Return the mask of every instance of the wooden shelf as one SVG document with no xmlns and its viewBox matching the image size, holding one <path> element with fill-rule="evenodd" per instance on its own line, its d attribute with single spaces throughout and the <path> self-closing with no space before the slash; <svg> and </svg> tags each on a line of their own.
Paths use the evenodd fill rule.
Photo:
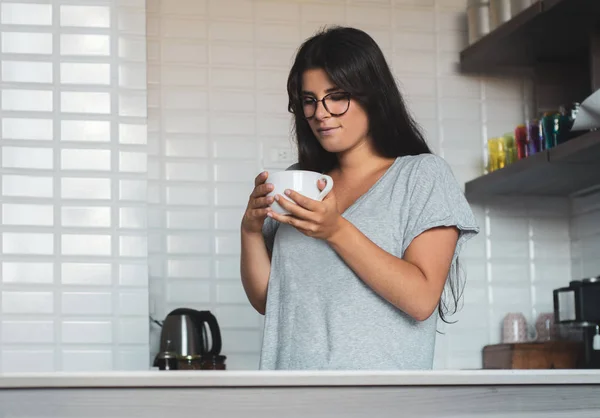
<svg viewBox="0 0 600 418">
<path fill-rule="evenodd" d="M 593 188 L 600 185 L 600 131 L 592 131 L 584 134 L 552 149 L 538 153 L 509 165 L 501 169 L 482 176 L 466 183 L 465 192 L 468 197 L 495 195 L 561 196 L 567 196 Z"/>
<path fill-rule="evenodd" d="M 600 87 L 600 0 L 540 0 L 459 53 L 461 71 L 468 73 L 503 75 L 527 75 L 532 77 L 535 85 L 534 100 L 537 114 L 547 110 L 554 111 L 561 105 L 583 100 Z M 516 162 L 502 169 L 477 178 L 467 183 L 465 192 L 468 196 L 489 195 L 566 196 L 600 188 L 600 131 L 592 131 L 557 147 Z"/>
<path fill-rule="evenodd" d="M 466 72 L 489 73 L 527 73 L 532 71 L 534 67 L 543 63 L 568 62 L 579 65 L 588 62 L 590 50 L 590 31 L 600 26 L 600 0 L 540 0 L 471 45 L 460 53 L 461 71 Z"/>
</svg>

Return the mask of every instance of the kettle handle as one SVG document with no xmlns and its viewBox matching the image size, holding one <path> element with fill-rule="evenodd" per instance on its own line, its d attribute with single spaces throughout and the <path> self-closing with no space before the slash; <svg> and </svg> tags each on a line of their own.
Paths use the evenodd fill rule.
<svg viewBox="0 0 600 418">
<path fill-rule="evenodd" d="M 200 311 L 201 321 L 206 322 L 209 326 L 212 338 L 212 347 L 207 354 L 215 355 L 219 355 L 221 351 L 222 347 L 222 341 L 221 336 L 220 329 L 215 316 L 209 311 Z"/>
</svg>

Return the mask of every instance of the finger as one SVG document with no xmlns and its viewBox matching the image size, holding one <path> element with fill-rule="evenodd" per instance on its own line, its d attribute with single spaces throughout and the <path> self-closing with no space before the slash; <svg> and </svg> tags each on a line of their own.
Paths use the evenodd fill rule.
<svg viewBox="0 0 600 418">
<path fill-rule="evenodd" d="M 313 214 L 312 212 L 302 207 L 295 203 L 290 201 L 282 196 L 278 195 L 274 198 L 282 208 L 290 212 L 294 216 L 298 218 L 307 219 L 311 219 Z"/>
<path fill-rule="evenodd" d="M 322 191 L 326 186 L 326 182 L 324 180 L 320 179 L 319 179 L 317 183 L 317 185 L 320 191 Z"/>
<path fill-rule="evenodd" d="M 327 202 L 328 200 L 335 199 L 335 193 L 333 189 L 323 198 L 323 202 Z"/>
<path fill-rule="evenodd" d="M 255 187 L 265 182 L 265 181 L 268 177 L 268 172 L 266 171 L 262 171 L 255 179 Z"/>
<path fill-rule="evenodd" d="M 251 197 L 256 198 L 261 197 L 266 195 L 273 190 L 274 186 L 269 183 L 265 183 L 267 184 L 261 184 L 257 186 L 256 186 L 251 195 Z"/>
<path fill-rule="evenodd" d="M 251 207 L 256 208 L 265 208 L 269 206 L 273 201 L 274 200 L 273 196 L 267 196 L 265 197 L 257 198 L 252 200 L 252 202 Z"/>
<path fill-rule="evenodd" d="M 295 191 L 291 190 L 286 190 L 286 195 L 290 197 L 298 205 L 313 212 L 317 211 L 320 207 L 320 202 L 309 198 Z"/>
<path fill-rule="evenodd" d="M 294 227 L 302 232 L 307 234 L 311 233 L 314 229 L 314 224 L 309 221 L 303 220 L 290 215 L 282 215 L 275 212 L 270 212 L 266 215 L 270 217 L 281 223 L 287 224 Z"/>
<path fill-rule="evenodd" d="M 267 212 L 267 216 L 281 223 L 288 223 L 286 219 L 287 218 L 289 218 L 289 215 L 283 215 L 278 213 L 271 210 Z"/>
<path fill-rule="evenodd" d="M 269 208 L 262 208 L 258 209 L 253 209 L 252 212 L 251 211 L 253 217 L 258 218 L 262 218 L 266 217 L 270 210 Z"/>
</svg>

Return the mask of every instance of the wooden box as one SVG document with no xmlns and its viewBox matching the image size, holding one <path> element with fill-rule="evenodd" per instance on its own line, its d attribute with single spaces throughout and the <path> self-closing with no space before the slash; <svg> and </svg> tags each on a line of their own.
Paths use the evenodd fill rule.
<svg viewBox="0 0 600 418">
<path fill-rule="evenodd" d="M 501 344 L 485 346 L 482 351 L 483 369 L 574 369 L 578 368 L 579 361 L 582 354 L 582 346 L 580 342 L 562 341 L 550 341 L 548 342 L 522 343 Z"/>
</svg>

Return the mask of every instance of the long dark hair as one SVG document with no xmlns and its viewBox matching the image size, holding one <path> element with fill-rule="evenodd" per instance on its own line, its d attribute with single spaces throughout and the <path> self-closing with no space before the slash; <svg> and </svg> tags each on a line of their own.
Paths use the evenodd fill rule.
<svg viewBox="0 0 600 418">
<path fill-rule="evenodd" d="M 431 153 L 418 125 L 409 113 L 391 71 L 381 50 L 373 38 L 363 31 L 355 28 L 334 26 L 320 31 L 302 44 L 299 49 L 289 75 L 287 85 L 289 100 L 288 109 L 294 116 L 294 127 L 299 157 L 298 168 L 320 172 L 327 172 L 339 166 L 336 154 L 328 152 L 321 146 L 303 115 L 302 106 L 302 78 L 304 71 L 312 69 L 323 69 L 334 84 L 357 100 L 366 111 L 369 123 L 369 132 L 376 152 L 383 157 L 394 158 L 402 156 Z M 459 284 L 450 280 L 450 291 L 456 312 L 460 295 Z M 440 301 L 438 311 L 441 319 L 446 322 L 445 313 L 449 310 L 446 302 Z"/>
<path fill-rule="evenodd" d="M 288 110 L 294 115 L 299 161 L 299 166 L 305 169 L 323 172 L 329 171 L 337 166 L 338 162 L 336 154 L 325 151 L 319 143 L 302 113 L 302 76 L 305 71 L 311 69 L 321 69 L 325 71 L 336 86 L 352 95 L 363 107 L 366 111 L 369 123 L 369 131 L 376 152 L 384 157 L 393 158 L 408 155 L 416 155 L 431 152 L 418 126 L 408 112 L 393 75 L 381 50 L 373 38 L 363 31 L 355 28 L 334 26 L 323 30 L 304 42 L 299 49 L 289 75 L 287 85 L 289 100 Z"/>
</svg>

